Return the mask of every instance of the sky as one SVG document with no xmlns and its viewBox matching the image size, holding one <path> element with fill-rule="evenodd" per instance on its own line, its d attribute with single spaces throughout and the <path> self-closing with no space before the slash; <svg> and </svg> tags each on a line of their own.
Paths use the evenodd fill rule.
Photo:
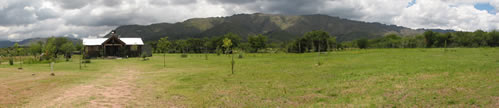
<svg viewBox="0 0 499 108">
<path fill-rule="evenodd" d="M 417 29 L 417 28 L 440 29 L 452 29 L 462 31 L 469 31 L 482 30 L 489 31 L 499 29 L 499 0 L 0 0 L 0 40 L 6 40 L 17 41 L 29 38 L 57 36 L 62 36 L 78 38 L 95 37 L 103 36 L 120 25 L 126 25 L 133 24 L 146 25 L 165 22 L 170 23 L 181 22 L 190 18 L 217 17 L 243 13 L 260 13 L 294 15 L 322 14 L 354 20 L 369 22 L 379 22 L 385 24 L 397 25 Z"/>
</svg>

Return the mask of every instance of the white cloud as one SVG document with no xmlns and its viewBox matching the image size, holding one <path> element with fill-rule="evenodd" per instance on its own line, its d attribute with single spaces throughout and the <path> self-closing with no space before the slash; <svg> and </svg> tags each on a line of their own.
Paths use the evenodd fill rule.
<svg viewBox="0 0 499 108">
<path fill-rule="evenodd" d="M 499 18 L 497 15 L 490 14 L 486 11 L 475 9 L 473 6 L 474 3 L 462 4 L 457 6 L 453 5 L 455 2 L 450 3 L 450 2 L 441 1 L 433 0 L 419 0 L 416 4 L 410 7 L 403 9 L 401 15 L 394 18 L 394 24 L 396 24 L 413 28 L 428 28 L 451 29 L 469 31 L 478 30 L 476 29 L 489 30 L 496 29 L 499 27 L 497 26 L 498 22 L 494 20 Z"/>
</svg>

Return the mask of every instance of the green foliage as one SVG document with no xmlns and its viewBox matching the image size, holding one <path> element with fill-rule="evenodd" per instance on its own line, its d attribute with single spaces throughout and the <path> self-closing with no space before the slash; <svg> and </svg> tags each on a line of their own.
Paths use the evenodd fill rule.
<svg viewBox="0 0 499 108">
<path fill-rule="evenodd" d="M 57 54 L 56 39 L 52 37 L 50 38 L 49 38 L 44 46 L 43 50 L 44 56 L 43 56 L 45 60 L 52 60 L 56 58 L 57 56 Z"/>
<path fill-rule="evenodd" d="M 171 43 L 172 42 L 168 41 L 168 37 L 164 37 L 159 40 L 157 42 L 156 46 L 158 51 L 162 53 L 167 53 L 170 47 Z"/>
<path fill-rule="evenodd" d="M 304 36 L 295 40 L 292 44 L 289 44 L 292 46 L 288 46 L 288 52 L 295 52 L 299 53 L 310 52 L 316 52 L 330 50 L 329 48 L 338 46 L 336 45 L 336 38 L 329 35 L 330 34 L 324 31 L 312 31 L 304 34 Z"/>
<path fill-rule="evenodd" d="M 222 47 L 226 48 L 225 49 L 225 53 L 227 54 L 232 52 L 230 50 L 233 45 L 232 40 L 228 38 L 224 38 Z"/>
<path fill-rule="evenodd" d="M 244 57 L 243 53 L 239 53 L 238 56 L 239 59 L 245 58 Z"/>
<path fill-rule="evenodd" d="M 490 37 L 488 41 L 488 45 L 493 46 L 491 47 L 495 47 L 499 46 L 499 32 L 495 30 L 493 31 L 492 31 L 488 33 L 489 37 Z"/>
<path fill-rule="evenodd" d="M 431 48 L 464 47 L 494 47 L 499 46 L 499 32 L 495 31 L 487 32 L 489 33 L 479 30 L 473 32 L 464 32 L 442 33 L 427 31 L 422 35 L 410 36 L 400 37 L 395 34 L 391 34 L 381 38 L 375 38 L 369 40 L 369 47 L 372 48 L 424 48 L 422 47 Z M 345 47 L 353 47 L 348 45 L 349 41 L 342 44 L 347 46 Z"/>
<path fill-rule="evenodd" d="M 197 53 L 202 53 L 203 51 L 203 49 L 206 43 L 205 40 L 197 38 L 189 38 L 188 40 L 187 38 L 187 43 L 189 51 L 186 52 L 190 52 Z"/>
<path fill-rule="evenodd" d="M 14 60 L 11 56 L 11 58 L 9 58 L 9 65 L 14 65 Z"/>
<path fill-rule="evenodd" d="M 438 33 L 431 31 L 427 31 L 425 32 L 424 33 L 425 41 L 427 49 L 428 48 L 433 47 L 434 44 L 436 40 L 436 34 Z"/>
<path fill-rule="evenodd" d="M 188 51 L 187 47 L 188 49 L 188 44 L 186 40 L 176 40 L 174 45 L 176 45 L 177 50 L 181 53 L 186 53 Z"/>
<path fill-rule="evenodd" d="M 65 55 L 66 61 L 68 61 L 71 56 L 72 51 L 76 50 L 75 49 L 74 46 L 72 42 L 66 42 L 68 43 L 64 43 L 60 48 L 62 53 Z"/>
<path fill-rule="evenodd" d="M 262 49 L 266 48 L 267 44 L 267 37 L 260 34 L 259 35 L 249 36 L 248 38 L 248 42 L 251 48 L 252 48 L 251 52 L 257 52 L 261 49 Z"/>
<path fill-rule="evenodd" d="M 189 56 L 187 54 L 183 53 L 181 54 L 181 58 L 187 58 Z"/>
<path fill-rule="evenodd" d="M 402 47 L 402 38 L 396 34 L 390 34 L 386 35 L 386 36 L 382 38 L 374 39 L 370 42 L 369 41 L 371 47 L 384 48 L 398 48 Z"/>
<path fill-rule="evenodd" d="M 368 48 L 369 44 L 369 43 L 368 39 L 364 39 L 366 38 L 362 39 L 356 40 L 356 45 L 357 43 L 358 48 L 363 49 L 364 49 Z"/>
<path fill-rule="evenodd" d="M 143 60 L 144 61 L 150 60 L 146 57 L 148 57 L 148 55 L 144 53 L 142 53 L 141 56 Z"/>
<path fill-rule="evenodd" d="M 35 43 L 31 43 L 29 49 L 31 54 L 36 57 L 38 55 L 42 53 L 43 49 L 43 42 L 41 41 L 39 41 Z"/>
</svg>

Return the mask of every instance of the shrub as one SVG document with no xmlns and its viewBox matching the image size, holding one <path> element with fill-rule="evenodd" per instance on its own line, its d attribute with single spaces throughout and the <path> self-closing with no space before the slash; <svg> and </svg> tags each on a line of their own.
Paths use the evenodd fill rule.
<svg viewBox="0 0 499 108">
<path fill-rule="evenodd" d="M 142 52 L 141 56 L 143 59 L 143 61 L 150 60 L 147 58 L 147 54 L 143 53 Z"/>
<path fill-rule="evenodd" d="M 14 61 L 11 57 L 9 60 L 9 65 L 14 65 Z"/>
<path fill-rule="evenodd" d="M 242 59 L 243 58 L 243 54 L 239 54 L 238 57 L 238 58 Z"/>
<path fill-rule="evenodd" d="M 91 63 L 91 60 L 89 59 L 85 59 L 81 62 L 84 63 Z"/>
<path fill-rule="evenodd" d="M 189 56 L 187 54 L 183 53 L 181 56 L 181 58 L 187 58 Z"/>
<path fill-rule="evenodd" d="M 366 38 L 362 39 L 356 40 L 357 46 L 361 49 L 366 49 L 367 48 L 369 43 L 368 40 L 369 39 L 364 39 Z"/>
</svg>

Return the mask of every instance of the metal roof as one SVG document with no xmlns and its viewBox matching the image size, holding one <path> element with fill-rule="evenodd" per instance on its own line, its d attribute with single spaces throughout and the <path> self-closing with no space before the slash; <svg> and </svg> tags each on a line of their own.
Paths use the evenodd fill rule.
<svg viewBox="0 0 499 108">
<path fill-rule="evenodd" d="M 125 42 L 126 45 L 144 45 L 144 44 L 141 38 L 118 38 L 121 40 L 124 42 Z"/>
<path fill-rule="evenodd" d="M 96 45 L 103 45 L 101 44 L 109 38 L 83 38 L 83 45 L 89 46 Z"/>
<path fill-rule="evenodd" d="M 102 45 L 102 43 L 106 41 L 109 38 L 83 38 L 83 45 L 90 46 L 98 45 Z M 118 38 L 122 41 L 125 42 L 126 45 L 144 45 L 144 44 L 141 38 Z"/>
</svg>

